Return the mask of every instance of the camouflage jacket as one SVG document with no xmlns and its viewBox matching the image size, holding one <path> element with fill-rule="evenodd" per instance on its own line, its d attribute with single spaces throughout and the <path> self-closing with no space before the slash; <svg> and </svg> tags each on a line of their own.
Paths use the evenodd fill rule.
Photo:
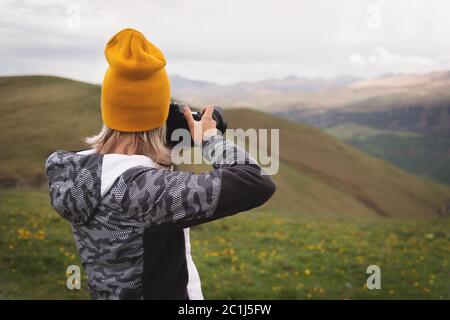
<svg viewBox="0 0 450 320">
<path fill-rule="evenodd" d="M 191 173 L 158 168 L 149 157 L 141 155 L 98 154 L 91 150 L 79 152 L 58 151 L 50 155 L 46 163 L 51 204 L 56 211 L 70 222 L 83 267 L 88 277 L 88 286 L 93 299 L 203 299 L 199 276 L 190 254 L 189 227 L 211 221 L 259 206 L 269 199 L 276 189 L 270 177 L 264 174 L 256 162 L 243 150 L 220 136 L 211 136 L 202 142 L 202 154 L 212 165 L 212 170 L 199 175 Z"/>
</svg>

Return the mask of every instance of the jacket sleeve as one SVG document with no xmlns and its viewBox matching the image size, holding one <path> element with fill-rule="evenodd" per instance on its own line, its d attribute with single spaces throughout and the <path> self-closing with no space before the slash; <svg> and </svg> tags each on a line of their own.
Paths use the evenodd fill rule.
<svg viewBox="0 0 450 320">
<path fill-rule="evenodd" d="M 205 159 L 212 164 L 213 170 L 199 175 L 189 172 L 165 170 L 147 170 L 137 177 L 137 183 L 142 186 L 153 186 L 156 190 L 155 194 L 149 193 L 143 204 L 148 206 L 144 219 L 146 227 L 177 227 L 184 228 L 215 220 L 257 207 L 265 203 L 275 192 L 275 186 L 269 175 L 265 174 L 261 168 L 250 155 L 230 141 L 218 135 L 206 138 L 202 143 L 202 152 Z"/>
</svg>

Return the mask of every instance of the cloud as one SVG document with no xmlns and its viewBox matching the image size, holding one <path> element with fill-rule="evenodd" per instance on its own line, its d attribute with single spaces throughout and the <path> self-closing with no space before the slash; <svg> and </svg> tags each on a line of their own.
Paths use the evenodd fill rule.
<svg viewBox="0 0 450 320">
<path fill-rule="evenodd" d="M 366 59 L 360 55 L 355 53 L 354 53 L 349 56 L 349 62 L 353 65 L 357 67 L 361 67 L 366 65 Z"/>
<path fill-rule="evenodd" d="M 386 66 L 395 68 L 408 69 L 416 69 L 431 66 L 433 62 L 433 58 L 423 56 L 415 55 L 406 55 L 392 52 L 383 47 L 375 47 L 375 53 L 369 56 L 368 59 L 369 63 L 386 67 Z"/>
<path fill-rule="evenodd" d="M 434 66 L 438 65 L 438 60 L 442 60 L 442 57 L 437 58 L 428 56 L 410 55 L 393 52 L 383 47 L 376 47 L 372 52 L 365 56 L 363 56 L 357 53 L 354 53 L 349 56 L 348 61 L 354 66 L 358 68 L 369 68 L 378 70 L 383 72 L 423 72 L 429 70 Z"/>
<path fill-rule="evenodd" d="M 329 76 L 352 73 L 357 76 L 370 76 L 391 71 L 408 72 L 412 70 L 430 70 L 448 67 L 448 57 L 450 53 L 450 42 L 442 41 L 450 32 L 450 2 L 420 0 L 376 1 L 380 16 L 380 24 L 376 31 L 366 26 L 374 1 L 368 0 L 317 1 L 297 0 L 284 0 L 282 7 L 277 0 L 260 1 L 254 0 L 229 0 L 225 1 L 183 0 L 158 1 L 138 0 L 128 3 L 115 0 L 9 0 L 0 1 L 0 60 L 0 74 L 13 73 L 44 73 L 63 75 L 93 82 L 100 82 L 106 65 L 103 53 L 104 45 L 113 34 L 125 27 L 133 27 L 142 31 L 165 53 L 168 63 L 168 70 L 173 74 L 223 83 L 285 76 L 291 74 L 308 77 Z M 70 28 L 75 19 L 79 19 L 79 28 Z M 80 10 L 69 10 L 73 5 Z"/>
</svg>

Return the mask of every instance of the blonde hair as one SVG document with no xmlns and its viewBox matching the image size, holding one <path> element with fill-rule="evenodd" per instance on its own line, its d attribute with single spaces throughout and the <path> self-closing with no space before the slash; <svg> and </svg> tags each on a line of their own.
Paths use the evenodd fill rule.
<svg viewBox="0 0 450 320">
<path fill-rule="evenodd" d="M 95 149 L 98 154 L 106 154 L 117 153 L 129 155 L 144 155 L 149 157 L 156 163 L 163 166 L 168 167 L 172 164 L 171 157 L 171 151 L 166 144 L 166 126 L 142 132 L 122 132 L 103 126 L 99 134 L 84 139 L 85 142 Z"/>
</svg>

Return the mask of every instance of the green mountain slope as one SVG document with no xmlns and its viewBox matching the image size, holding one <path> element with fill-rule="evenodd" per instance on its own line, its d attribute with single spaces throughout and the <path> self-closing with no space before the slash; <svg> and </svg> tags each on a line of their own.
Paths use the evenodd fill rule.
<svg viewBox="0 0 450 320">
<path fill-rule="evenodd" d="M 338 90 L 322 91 L 315 92 L 321 98 L 311 104 L 306 103 L 301 99 L 289 109 L 278 113 L 279 115 L 324 129 L 348 143 L 372 155 L 388 161 L 411 173 L 432 178 L 436 180 L 450 185 L 450 178 L 449 167 L 446 161 L 450 156 L 450 72 L 434 72 L 429 74 L 417 75 L 393 75 L 354 82 L 349 85 Z"/>
<path fill-rule="evenodd" d="M 282 166 L 279 174 L 276 178 L 280 192 L 276 195 L 272 205 L 278 202 L 281 206 L 290 190 L 297 190 L 293 198 L 294 204 L 299 204 L 299 211 L 306 207 L 312 214 L 314 209 L 320 207 L 320 212 L 348 215 L 369 215 L 374 213 L 384 216 L 425 216 L 437 211 L 449 195 L 449 188 L 409 174 L 390 164 L 370 156 L 324 133 L 318 129 L 276 118 L 271 117 L 265 114 L 248 110 L 234 110 L 228 111 L 227 118 L 235 127 L 280 128 L 280 158 Z M 435 200 L 438 205 L 431 209 Z M 289 166 L 288 170 L 283 166 Z M 313 207 L 308 206 L 312 203 Z"/>
<path fill-rule="evenodd" d="M 276 195 L 265 206 L 279 213 L 301 215 L 365 216 L 422 217 L 435 215 L 450 197 L 450 188 L 409 174 L 385 162 L 369 156 L 317 129 L 278 118 L 256 111 L 242 109 L 226 110 L 226 116 L 231 128 L 280 128 L 280 171 L 274 178 L 278 187 Z M 101 125 L 99 105 L 100 87 L 70 80 L 52 77 L 0 77 L 0 140 L 2 147 L 0 158 L 0 180 L 3 185 L 18 183 L 41 183 L 44 176 L 43 168 L 46 157 L 56 149 L 76 149 L 85 148 L 81 138 L 96 133 Z"/>
<path fill-rule="evenodd" d="M 344 123 L 323 130 L 342 140 L 366 152 L 371 155 L 390 162 L 399 167 L 409 172 L 419 175 L 429 177 L 442 183 L 450 184 L 450 161 L 449 163 L 450 137 L 444 132 L 415 132 L 398 130 L 398 131 L 373 128 L 373 127 L 352 123 Z"/>
<path fill-rule="evenodd" d="M 448 157 L 448 158 L 441 162 L 441 164 L 431 173 L 431 177 L 436 180 L 446 184 L 450 185 L 450 157 Z"/>
</svg>

